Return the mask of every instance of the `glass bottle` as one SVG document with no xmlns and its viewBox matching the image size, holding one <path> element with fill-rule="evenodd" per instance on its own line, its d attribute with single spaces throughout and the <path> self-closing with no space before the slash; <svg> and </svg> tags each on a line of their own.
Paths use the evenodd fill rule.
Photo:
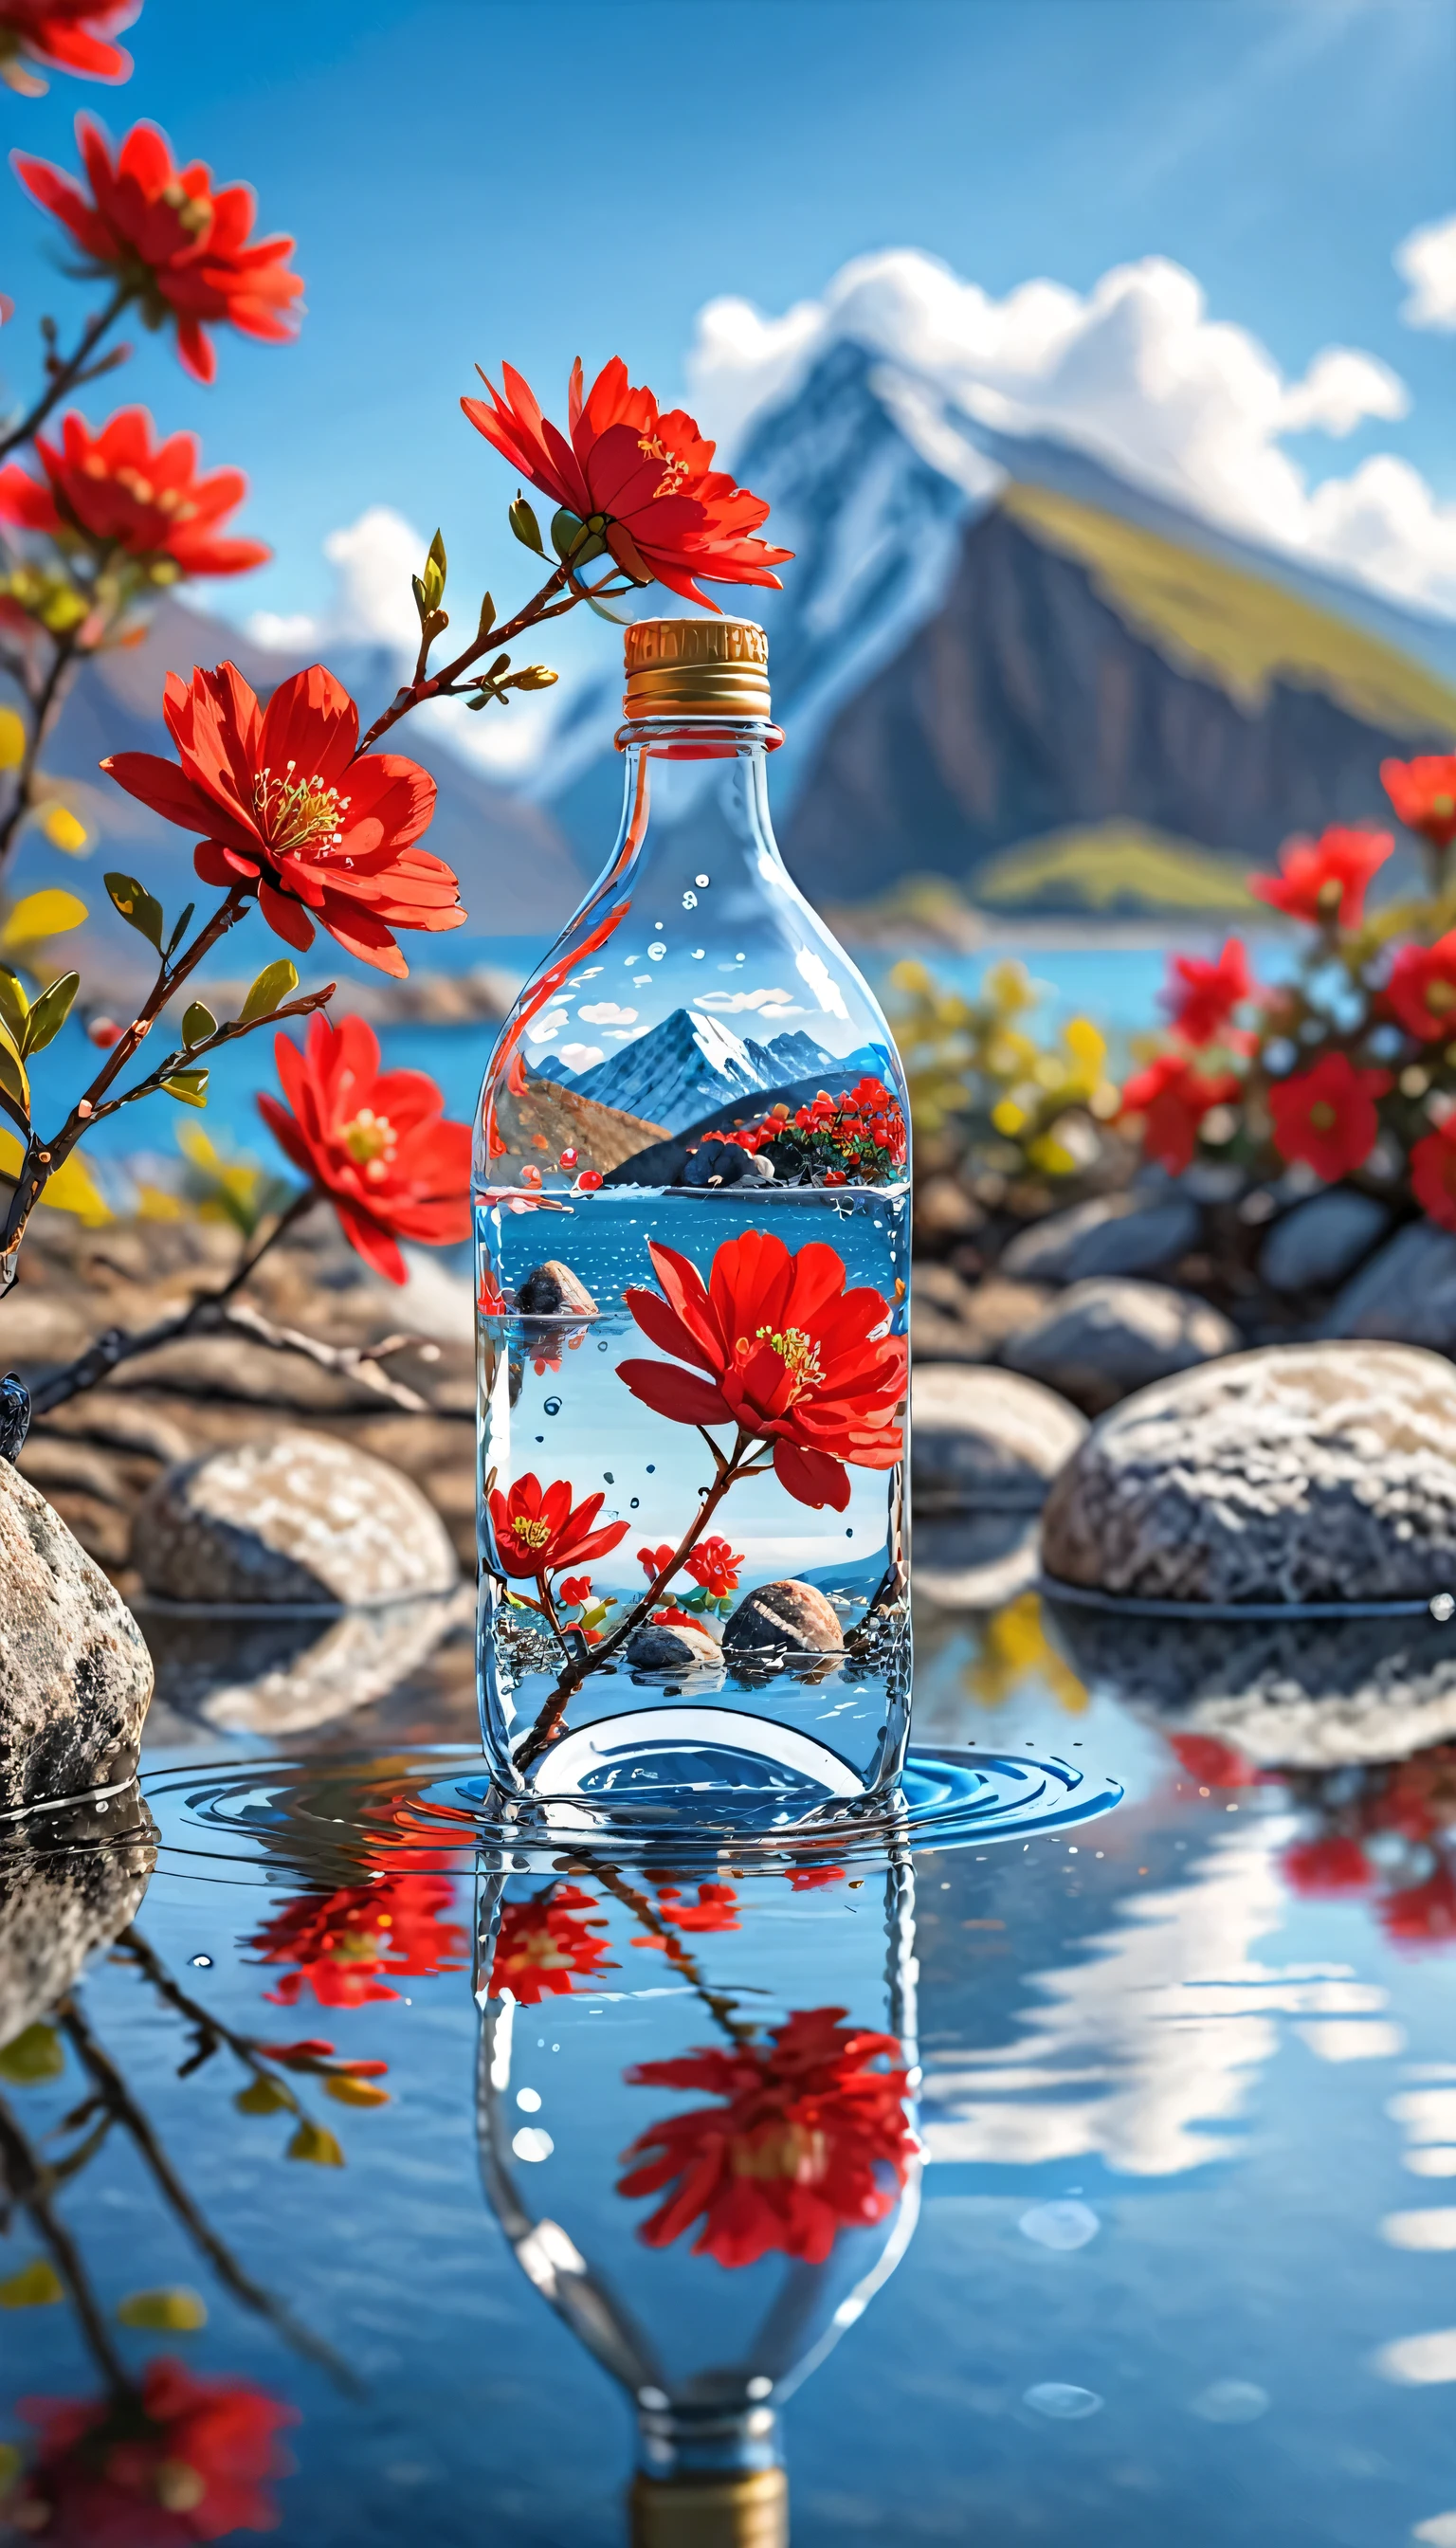
<svg viewBox="0 0 1456 2548">
<path fill-rule="evenodd" d="M 903 1759 L 910 1693 L 903 1477 L 910 1199 L 906 1090 L 892 1039 L 872 992 L 785 871 L 770 823 L 766 760 L 782 737 L 772 721 L 765 633 L 753 622 L 683 618 L 640 621 L 626 631 L 623 825 L 604 872 L 511 1011 L 484 1079 L 474 1186 L 480 1312 L 481 1700 L 485 1744 L 500 1786 L 548 1798 L 571 1821 L 625 1812 L 790 1822 L 893 1786 Z"/>
</svg>

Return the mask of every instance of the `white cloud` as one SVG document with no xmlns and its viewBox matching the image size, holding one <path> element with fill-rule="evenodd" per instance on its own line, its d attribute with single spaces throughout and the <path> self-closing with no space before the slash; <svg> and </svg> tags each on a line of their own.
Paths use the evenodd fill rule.
<svg viewBox="0 0 1456 2548">
<path fill-rule="evenodd" d="M 601 1047 L 578 1042 L 563 1044 L 559 1048 L 559 1057 L 571 1070 L 580 1072 L 601 1062 L 604 1056 Z"/>
<path fill-rule="evenodd" d="M 582 1021 L 592 1026 L 630 1026 L 638 1020 L 639 1012 L 634 1008 L 621 1006 L 609 1000 L 583 1005 L 578 1013 Z"/>
<path fill-rule="evenodd" d="M 1456 329 L 1456 215 L 1416 228 L 1400 243 L 1394 253 L 1394 264 L 1411 288 L 1399 316 L 1412 327 L 1445 330 Z"/>
<path fill-rule="evenodd" d="M 551 1042 L 569 1023 L 569 1012 L 564 1008 L 552 1009 L 549 1014 L 534 1019 L 525 1029 L 526 1036 L 531 1043 L 540 1045 Z"/>
<path fill-rule="evenodd" d="M 816 997 L 820 1010 L 847 1022 L 849 1015 L 841 988 L 822 957 L 813 950 L 803 947 L 796 957 L 797 970 Z"/>
<path fill-rule="evenodd" d="M 1195 276 L 1155 255 L 1109 271 L 1085 296 L 1046 279 L 1024 282 L 999 300 L 919 250 L 894 250 L 862 257 L 843 268 L 821 298 L 771 318 L 740 299 L 715 301 L 702 310 L 690 368 L 694 405 L 707 426 L 732 441 L 754 415 L 782 399 L 833 343 L 857 342 L 902 380 L 913 408 L 952 433 L 959 417 L 1011 434 L 1046 433 L 1091 451 L 1115 469 L 1235 531 L 1350 573 L 1404 598 L 1456 607 L 1450 545 L 1456 538 L 1456 506 L 1442 506 L 1409 465 L 1387 454 L 1364 460 L 1351 477 L 1312 483 L 1281 443 L 1286 434 L 1316 430 L 1344 436 L 1366 419 L 1395 420 L 1407 410 L 1408 390 L 1389 366 L 1357 348 L 1327 347 L 1292 382 L 1252 332 L 1212 316 Z"/>
<path fill-rule="evenodd" d="M 764 1010 L 770 1004 L 780 1004 L 788 1001 L 792 994 L 780 987 L 764 987 L 743 991 L 711 991 L 699 996 L 694 1005 L 701 1009 L 730 1013 Z"/>
</svg>

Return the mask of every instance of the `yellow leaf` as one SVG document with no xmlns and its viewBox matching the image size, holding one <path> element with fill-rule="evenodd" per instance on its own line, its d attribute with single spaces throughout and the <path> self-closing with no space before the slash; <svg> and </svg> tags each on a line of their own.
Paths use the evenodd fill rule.
<svg viewBox="0 0 1456 2548">
<path fill-rule="evenodd" d="M 83 855 L 91 845 L 91 837 L 86 827 L 67 806 L 57 803 L 46 806 L 40 818 L 41 829 L 51 846 L 68 855 Z"/>
<path fill-rule="evenodd" d="M 1027 1120 L 1025 1110 L 1008 1097 L 1000 1101 L 992 1111 L 991 1119 L 995 1129 L 1005 1137 L 1013 1137 L 1023 1129 Z"/>
<path fill-rule="evenodd" d="M 88 1163 L 75 1151 L 50 1177 L 41 1196 L 42 1206 L 71 1214 L 89 1228 L 104 1226 L 113 1217 L 91 1175 Z M 15 1177 L 23 1159 L 22 1145 L 15 1135 L 0 1126 L 0 1175 Z"/>
<path fill-rule="evenodd" d="M 136 1212 L 139 1220 L 155 1222 L 175 1222 L 184 1218 L 183 1207 L 175 1196 L 155 1184 L 143 1182 L 136 1187 Z"/>
<path fill-rule="evenodd" d="M 29 2026 L 0 2051 L 0 2078 L 12 2085 L 36 2084 L 61 2076 L 64 2069 L 64 2053 L 59 2037 L 52 2027 L 39 2021 Z"/>
<path fill-rule="evenodd" d="M 286 2155 L 290 2158 L 319 2165 L 342 2167 L 345 2163 L 343 2151 L 335 2137 L 324 2128 L 304 2119 L 288 2143 Z"/>
<path fill-rule="evenodd" d="M 208 2314 L 205 2302 L 198 2293 L 186 2287 L 136 2292 L 123 2299 L 117 2309 L 118 2320 L 127 2326 L 148 2330 L 183 2333 L 196 2331 L 207 2325 Z"/>
<path fill-rule="evenodd" d="M 0 2285 L 0 2309 L 15 2310 L 53 2305 L 65 2299 L 65 2289 L 54 2267 L 46 2258 L 37 2258 Z"/>
<path fill-rule="evenodd" d="M 238 2092 L 233 2101 L 236 2110 L 249 2115 L 267 2115 L 281 2111 L 294 2111 L 294 2101 L 290 2093 L 269 2075 L 260 2074 L 245 2088 Z"/>
<path fill-rule="evenodd" d="M 26 730 L 23 720 L 12 708 L 0 708 L 0 770 L 8 771 L 19 766 L 24 757 L 26 742 Z"/>
<path fill-rule="evenodd" d="M 0 2502 L 10 2493 L 21 2475 L 24 2463 L 20 2449 L 14 2443 L 0 2443 Z"/>
<path fill-rule="evenodd" d="M 390 2101 L 390 2093 L 368 2080 L 357 2078 L 346 2073 L 334 2073 L 324 2080 L 325 2093 L 336 2102 L 352 2107 L 377 2107 Z"/>
<path fill-rule="evenodd" d="M 10 912 L 0 933 L 0 945 L 9 948 L 32 945 L 71 930 L 86 920 L 89 908 L 76 895 L 59 888 L 46 888 L 23 897 Z"/>
</svg>

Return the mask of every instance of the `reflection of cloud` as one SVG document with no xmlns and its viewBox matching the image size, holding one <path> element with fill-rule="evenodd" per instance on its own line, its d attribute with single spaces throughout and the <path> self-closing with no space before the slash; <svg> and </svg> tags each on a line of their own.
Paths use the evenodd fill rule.
<svg viewBox="0 0 1456 2548">
<path fill-rule="evenodd" d="M 792 995 L 780 987 L 762 987 L 750 990 L 730 992 L 712 991 L 699 995 L 695 1005 L 706 1010 L 730 1013 L 765 1010 L 769 1004 L 786 1004 Z"/>
<path fill-rule="evenodd" d="M 1456 328 L 1456 215 L 1415 229 L 1399 244 L 1394 253 L 1394 264 L 1411 289 L 1399 315 L 1411 327 L 1445 330 Z"/>
<path fill-rule="evenodd" d="M 933 2159 L 1030 2165 L 1096 2154 L 1127 2174 L 1175 2174 L 1225 2155 L 1235 2145 L 1226 2127 L 1242 2113 L 1254 2076 L 1277 2048 L 1277 2019 L 1371 2016 L 1386 2005 L 1383 1990 L 1350 1979 L 1342 1966 L 1268 1968 L 1250 1956 L 1254 1941 L 1278 1928 L 1283 1911 L 1276 1853 L 1288 1830 L 1272 1822 L 1218 1838 L 1187 1885 L 1126 1899 L 1121 1926 L 1091 1941 L 1091 1961 L 1032 1977 L 1050 2005 L 1026 2013 L 1017 2042 L 977 2053 L 929 2057 L 924 2097 L 925 2137 Z"/>
<path fill-rule="evenodd" d="M 553 1008 L 550 1012 L 531 1021 L 525 1029 L 527 1040 L 533 1044 L 540 1045 L 551 1041 L 569 1024 L 569 1012 L 564 1008 Z"/>
<path fill-rule="evenodd" d="M 610 1001 L 600 1001 L 581 1006 L 579 1016 L 584 1023 L 595 1026 L 628 1026 L 638 1021 L 639 1013 L 635 1008 L 622 1006 Z"/>
<path fill-rule="evenodd" d="M 578 1042 L 562 1044 L 558 1049 L 560 1058 L 571 1070 L 582 1071 L 603 1060 L 602 1047 Z"/>
<path fill-rule="evenodd" d="M 796 968 L 815 996 L 820 1009 L 847 1022 L 849 1013 L 841 990 L 822 957 L 812 949 L 802 948 L 796 958 Z"/>
</svg>

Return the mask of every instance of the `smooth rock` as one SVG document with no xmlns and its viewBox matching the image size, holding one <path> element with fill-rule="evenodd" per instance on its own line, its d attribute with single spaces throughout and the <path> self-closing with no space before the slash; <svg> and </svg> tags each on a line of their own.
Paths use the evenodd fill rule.
<svg viewBox="0 0 1456 2548">
<path fill-rule="evenodd" d="M 1197 1297 L 1141 1281 L 1108 1278 L 1075 1283 L 1033 1323 L 1005 1345 L 1001 1358 L 1009 1367 L 1041 1381 L 1094 1414 L 1156 1381 L 1236 1350 L 1238 1333 L 1221 1313 Z"/>
<path fill-rule="evenodd" d="M 1085 1416 L 1039 1382 L 999 1368 L 930 1363 L 915 1366 L 911 1397 L 912 1492 L 917 1506 L 949 1508 L 1038 1509 L 1053 1479 L 1088 1431 Z"/>
<path fill-rule="evenodd" d="M 1044 1514 L 1044 1565 L 1048 1578 L 1118 1595 L 1218 1603 L 1423 1599 L 1456 1587 L 1456 1369 L 1436 1355 L 1394 1345 L 1322 1342 L 1246 1352 L 1149 1389 L 1095 1427 L 1054 1485 Z"/>
<path fill-rule="evenodd" d="M 723 1659 L 718 1640 L 704 1627 L 684 1622 L 664 1624 L 648 1621 L 633 1634 L 626 1647 L 626 1661 L 630 1669 L 655 1672 L 683 1672 L 721 1666 Z"/>
<path fill-rule="evenodd" d="M 1006 1275 L 1058 1284 L 1096 1277 L 1146 1274 L 1174 1261 L 1198 1243 L 1202 1220 L 1196 1203 L 1184 1195 L 1152 1196 L 1136 1192 L 1096 1198 L 1050 1216 L 1020 1232 L 1003 1252 L 999 1263 Z"/>
<path fill-rule="evenodd" d="M 1259 1278 L 1276 1291 L 1293 1293 L 1336 1283 L 1366 1254 L 1389 1227 L 1390 1211 L 1380 1200 L 1352 1189 L 1335 1187 L 1301 1204 L 1277 1222 L 1265 1241 L 1258 1261 Z"/>
<path fill-rule="evenodd" d="M 1378 1339 L 1450 1353 L 1456 1350 L 1456 1236 L 1423 1219 L 1400 1230 L 1339 1292 L 1323 1329 L 1327 1336 Z"/>
<path fill-rule="evenodd" d="M 842 1620 L 824 1594 L 812 1586 L 791 1578 L 759 1588 L 747 1594 L 728 1619 L 723 1638 L 724 1660 L 761 1663 L 775 1655 L 827 1654 L 843 1650 Z"/>
<path fill-rule="evenodd" d="M 1013 1599 L 1034 1582 L 1038 1571 L 1039 1535 L 1035 1513 L 1016 1510 L 929 1516 L 917 1519 L 915 1534 L 915 1584 L 917 1595 L 943 1610 L 991 1610 Z"/>
<path fill-rule="evenodd" d="M 985 1362 L 995 1357 L 1010 1339 L 1038 1321 L 1055 1297 L 1050 1289 L 989 1276 L 972 1286 L 948 1265 L 916 1264 L 912 1275 L 910 1324 L 911 1360 Z"/>
<path fill-rule="evenodd" d="M 924 1180 L 915 1195 L 914 1224 L 917 1235 L 929 1239 L 949 1239 L 968 1236 L 984 1225 L 985 1212 L 954 1175 L 939 1173 Z"/>
<path fill-rule="evenodd" d="M 462 1585 L 453 1599 L 432 1596 L 346 1610 L 325 1621 L 284 1613 L 242 1620 L 142 1609 L 142 1619 L 156 1671 L 156 1706 L 221 1730 L 278 1736 L 322 1725 L 380 1700 L 420 1666 L 462 1618 L 462 1602 L 474 1607 L 471 1589 Z"/>
<path fill-rule="evenodd" d="M 678 1181 L 682 1186 L 697 1188 L 714 1188 L 740 1185 L 759 1186 L 774 1181 L 775 1172 L 773 1160 L 765 1154 L 750 1152 L 737 1143 L 704 1141 L 687 1156 Z"/>
<path fill-rule="evenodd" d="M 141 1729 L 152 1688 L 152 1666 L 140 1630 L 116 1590 L 39 1492 L 8 1463 L 0 1463 L 0 1810 L 14 1810 L 43 1798 L 61 1797 L 127 1779 L 136 1768 Z"/>
<path fill-rule="evenodd" d="M 112 1942 L 132 1921 L 144 1895 L 156 1853 L 156 1829 L 136 1785 L 104 1800 L 104 1815 L 92 1800 L 69 1812 L 39 1815 L 27 1829 L 36 1844 L 8 1854 L 0 1877 L 0 2053 L 30 2027 L 43 2021 L 77 1978 L 94 1951 Z M 98 1846 L 114 1830 L 116 1845 Z"/>
<path fill-rule="evenodd" d="M 515 1308 L 523 1316 L 593 1318 L 597 1315 L 597 1304 L 589 1290 L 570 1266 L 560 1260 L 549 1260 L 525 1275 L 517 1290 Z"/>
<path fill-rule="evenodd" d="M 395 1468 L 332 1436 L 289 1429 L 215 1451 L 166 1472 L 150 1487 L 135 1517 L 132 1554 L 149 1593 L 178 1601 L 262 1603 L 305 1602 L 355 1606 L 452 1591 L 459 1577 L 454 1551 L 441 1519 L 413 1483 Z"/>
</svg>

